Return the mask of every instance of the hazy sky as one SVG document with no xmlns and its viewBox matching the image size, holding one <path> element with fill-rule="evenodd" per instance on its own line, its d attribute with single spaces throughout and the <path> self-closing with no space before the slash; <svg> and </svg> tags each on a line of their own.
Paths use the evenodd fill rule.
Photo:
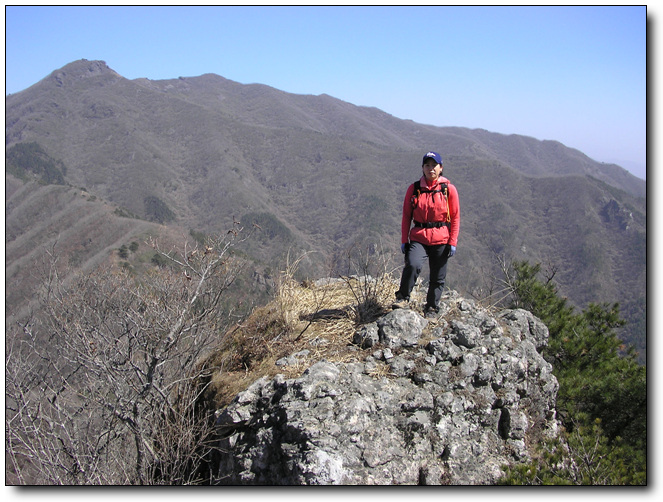
<svg viewBox="0 0 663 502">
<path fill-rule="evenodd" d="M 397 117 L 440 126 L 459 126 L 558 141 L 599 161 L 618 163 L 641 178 L 646 178 L 646 7 L 642 6 L 484 6 L 480 7 L 448 6 L 317 7 L 249 6 L 186 7 L 6 6 L 6 93 L 16 93 L 30 86 L 66 64 L 79 59 L 100 60 L 129 80 L 144 77 L 156 80 L 214 73 L 241 83 L 262 83 L 293 94 L 327 94 L 356 105 L 377 107 Z"/>
</svg>

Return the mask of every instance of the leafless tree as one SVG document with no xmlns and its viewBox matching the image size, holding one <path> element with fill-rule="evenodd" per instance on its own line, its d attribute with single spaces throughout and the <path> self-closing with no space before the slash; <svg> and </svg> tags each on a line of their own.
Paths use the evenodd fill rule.
<svg viewBox="0 0 663 502">
<path fill-rule="evenodd" d="M 204 357 L 219 343 L 228 314 L 221 301 L 241 269 L 239 260 L 231 251 L 240 238 L 241 229 L 235 226 L 227 235 L 209 240 L 205 245 L 165 251 L 152 241 L 155 251 L 168 260 L 170 266 L 156 267 L 145 275 L 133 276 L 125 270 L 107 268 L 84 274 L 65 284 L 58 276 L 55 260 L 44 286 L 43 309 L 29 321 L 21 324 L 17 336 L 8 337 L 6 356 L 6 448 L 7 470 L 14 484 L 191 484 L 207 482 L 206 460 L 213 452 L 213 411 L 206 408 L 203 397 L 212 372 Z"/>
</svg>

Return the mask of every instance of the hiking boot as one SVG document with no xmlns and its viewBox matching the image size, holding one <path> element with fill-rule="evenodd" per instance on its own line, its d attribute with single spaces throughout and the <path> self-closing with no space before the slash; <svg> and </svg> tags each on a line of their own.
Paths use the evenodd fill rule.
<svg viewBox="0 0 663 502">
<path fill-rule="evenodd" d="M 409 308 L 409 300 L 407 299 L 397 299 L 392 305 L 392 309 L 402 309 Z"/>
<path fill-rule="evenodd" d="M 426 306 L 424 309 L 424 317 L 427 319 L 435 319 L 438 317 L 439 313 L 439 308 L 430 306 Z"/>
</svg>

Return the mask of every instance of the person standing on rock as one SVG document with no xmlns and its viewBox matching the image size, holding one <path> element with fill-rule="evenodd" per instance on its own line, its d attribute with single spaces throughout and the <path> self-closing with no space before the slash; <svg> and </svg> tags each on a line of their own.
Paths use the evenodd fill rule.
<svg viewBox="0 0 663 502">
<path fill-rule="evenodd" d="M 410 294 L 422 269 L 424 258 L 429 260 L 430 277 L 424 313 L 427 317 L 435 315 L 439 310 L 439 304 L 446 278 L 448 258 L 455 255 L 460 225 L 460 209 L 457 189 L 447 178 L 443 177 L 443 161 L 438 153 L 430 151 L 424 155 L 422 167 L 423 173 L 421 179 L 408 187 L 403 204 L 401 250 L 405 257 L 405 265 L 403 270 L 399 289 L 396 293 L 396 300 L 392 308 L 409 308 Z"/>
</svg>

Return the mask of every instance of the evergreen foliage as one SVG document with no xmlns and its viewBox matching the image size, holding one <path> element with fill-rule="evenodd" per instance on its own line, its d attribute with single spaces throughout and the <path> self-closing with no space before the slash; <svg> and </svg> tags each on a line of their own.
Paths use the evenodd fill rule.
<svg viewBox="0 0 663 502">
<path fill-rule="evenodd" d="M 500 480 L 499 484 L 508 485 L 646 485 L 646 459 L 643 451 L 631 448 L 621 440 L 610 442 L 602 431 L 600 419 L 592 423 L 585 416 L 573 431 L 565 435 L 565 442 L 558 439 L 549 439 L 539 446 L 539 456 L 530 463 L 516 466 L 508 470 L 507 475 Z"/>
<path fill-rule="evenodd" d="M 48 155 L 38 143 L 34 142 L 18 143 L 6 151 L 6 170 L 24 180 L 28 180 L 28 173 L 36 175 L 41 182 L 45 184 L 54 184 L 65 185 L 65 180 L 66 168 L 62 161 L 54 159 Z"/>
<path fill-rule="evenodd" d="M 240 223 L 246 228 L 250 228 L 255 225 L 262 231 L 255 236 L 264 241 L 270 241 L 277 238 L 280 238 L 287 242 L 292 242 L 294 236 L 287 226 L 271 213 L 262 212 L 260 213 L 249 213 L 243 216 Z"/>
<path fill-rule="evenodd" d="M 160 223 L 167 223 L 175 219 L 175 215 L 166 204 L 162 200 L 155 196 L 149 196 L 144 198 L 145 211 L 147 216 L 150 221 L 154 221 Z"/>
<path fill-rule="evenodd" d="M 201 246 L 201 247 L 205 245 L 208 237 L 203 232 L 197 231 L 193 229 L 190 229 L 189 233 L 192 238 L 194 239 L 197 244 Z"/>
<path fill-rule="evenodd" d="M 151 259 L 151 263 L 156 266 L 160 268 L 163 268 L 167 266 L 168 262 L 162 255 L 158 253 L 154 253 L 154 254 Z"/>
<path fill-rule="evenodd" d="M 625 347 L 614 331 L 625 323 L 620 317 L 618 304 L 591 304 L 579 314 L 567 304 L 567 300 L 559 296 L 551 277 L 544 281 L 539 280 L 541 266 L 517 261 L 513 265 L 514 278 L 511 282 L 513 293 L 513 306 L 529 310 L 547 324 L 550 333 L 549 344 L 542 355 L 552 364 L 560 386 L 557 399 L 558 414 L 566 430 L 566 449 L 554 442 L 542 446 L 541 457 L 530 464 L 511 470 L 503 482 L 507 484 L 646 484 L 646 416 L 646 367 L 638 364 L 635 352 L 631 349 L 622 354 Z"/>
</svg>

